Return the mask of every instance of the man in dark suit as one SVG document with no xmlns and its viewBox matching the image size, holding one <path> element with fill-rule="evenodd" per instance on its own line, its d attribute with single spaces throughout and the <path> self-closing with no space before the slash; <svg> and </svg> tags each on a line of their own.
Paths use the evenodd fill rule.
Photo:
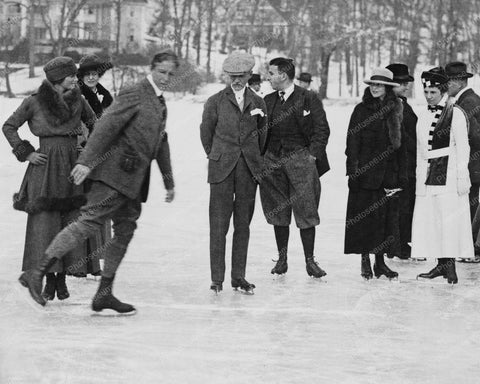
<svg viewBox="0 0 480 384">
<path fill-rule="evenodd" d="M 209 209 L 210 231 L 210 245 L 211 289 L 217 293 L 221 291 L 225 272 L 225 254 L 226 238 L 232 213 L 234 227 L 232 253 L 231 285 L 235 288 L 239 288 L 248 293 L 253 293 L 254 284 L 249 283 L 245 278 L 247 253 L 250 232 L 249 227 L 254 211 L 257 184 L 256 180 L 262 169 L 262 158 L 260 152 L 261 139 L 265 136 L 266 116 L 266 108 L 263 99 L 246 86 L 255 63 L 254 57 L 248 53 L 234 52 L 224 62 L 223 67 L 228 83 L 226 88 L 209 98 L 205 104 L 200 131 L 202 144 L 209 160 L 208 173 L 208 181 L 210 185 L 210 205 Z"/>
<path fill-rule="evenodd" d="M 36 267 L 19 276 L 21 284 L 28 288 L 33 299 L 42 306 L 46 303 L 41 294 L 43 276 L 56 261 L 61 259 L 72 249 L 101 228 L 106 219 L 112 219 L 114 236 L 105 249 L 105 263 L 99 288 L 92 302 L 92 308 L 96 313 L 109 308 L 121 314 L 135 314 L 135 309 L 132 305 L 123 303 L 112 295 L 112 286 L 116 271 L 134 234 L 141 211 L 141 203 L 146 201 L 148 190 L 150 165 L 152 160 L 156 159 L 160 168 L 167 191 L 166 201 L 171 202 L 174 197 L 174 186 L 171 167 L 169 146 L 165 129 L 166 107 L 162 92 L 169 84 L 170 77 L 178 66 L 177 56 L 172 51 L 165 51 L 154 56 L 151 65 L 151 74 L 138 83 L 120 92 L 116 100 L 98 122 L 71 174 L 74 183 L 80 185 L 88 176 L 91 181 L 91 188 L 88 194 L 86 205 L 82 207 L 80 217 L 57 235 Z"/>
<path fill-rule="evenodd" d="M 318 209 L 321 189 L 319 177 L 329 169 L 326 148 L 330 132 L 323 105 L 313 92 L 294 85 L 295 67 L 292 59 L 276 58 L 269 62 L 269 80 L 275 91 L 265 97 L 268 119 L 268 135 L 265 147 L 264 166 L 260 181 L 260 190 L 263 209 L 267 222 L 273 225 L 275 234 L 279 258 L 271 274 L 285 274 L 288 268 L 287 255 L 289 232 L 292 210 L 301 236 L 305 256 L 307 273 L 311 276 L 320 277 L 327 275 L 314 260 L 315 228 L 319 223 Z"/>
<path fill-rule="evenodd" d="M 476 211 L 479 205 L 480 173 L 480 98 L 468 84 L 468 79 L 474 75 L 467 72 L 466 64 L 462 62 L 450 62 L 445 67 L 445 72 L 449 78 L 448 87 L 448 94 L 456 99 L 456 104 L 460 106 L 465 112 L 469 125 L 469 142 L 471 150 L 470 154 L 469 169 L 471 184 L 469 196 L 474 242 L 477 236 L 479 224 L 474 221 Z M 476 261 L 480 263 L 480 250 L 476 248 L 475 251 L 476 257 Z M 470 261 L 461 259 L 457 261 Z"/>
</svg>

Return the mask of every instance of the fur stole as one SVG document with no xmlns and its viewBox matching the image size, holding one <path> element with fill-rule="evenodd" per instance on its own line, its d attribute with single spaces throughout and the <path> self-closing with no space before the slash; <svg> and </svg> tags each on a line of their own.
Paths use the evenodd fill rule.
<svg viewBox="0 0 480 384">
<path fill-rule="evenodd" d="M 381 118 L 385 120 L 389 135 L 390 140 L 394 149 L 400 148 L 402 140 L 401 133 L 401 128 L 403 117 L 403 105 L 402 100 L 394 95 L 392 91 L 388 92 L 383 101 L 373 97 L 370 91 L 369 87 L 367 87 L 362 100 L 367 107 L 373 111 L 371 112 L 380 114 Z"/>
<path fill-rule="evenodd" d="M 113 101 L 113 99 L 109 91 L 105 88 L 104 88 L 99 82 L 96 87 L 97 89 L 97 93 L 103 96 L 103 101 L 102 99 L 101 103 L 96 94 L 86 85 L 83 82 L 79 82 L 81 92 L 87 101 L 90 106 L 93 110 L 98 118 L 102 115 L 104 110 L 109 106 L 110 106 Z"/>
<path fill-rule="evenodd" d="M 40 104 L 47 112 L 45 115 L 52 125 L 62 124 L 70 120 L 82 107 L 81 93 L 79 88 L 75 88 L 66 92 L 62 95 L 56 91 L 52 84 L 48 80 L 44 80 L 38 90 L 36 95 Z"/>
</svg>

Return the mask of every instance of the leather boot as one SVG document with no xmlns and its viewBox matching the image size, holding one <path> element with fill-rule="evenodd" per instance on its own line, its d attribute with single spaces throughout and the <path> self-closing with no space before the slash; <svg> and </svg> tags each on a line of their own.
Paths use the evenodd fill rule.
<svg viewBox="0 0 480 384">
<path fill-rule="evenodd" d="M 308 275 L 317 278 L 323 277 L 323 276 L 327 275 L 327 273 L 319 267 L 318 263 L 316 262 L 315 261 L 313 256 L 306 258 L 306 270 Z"/>
<path fill-rule="evenodd" d="M 385 263 L 383 254 L 381 255 L 375 255 L 375 262 L 373 268 L 374 273 L 377 278 L 379 278 L 383 275 L 389 279 L 390 279 L 398 277 L 398 273 L 389 269 L 389 268 Z"/>
<path fill-rule="evenodd" d="M 455 260 L 454 258 L 447 258 L 449 259 L 444 259 L 444 269 L 446 270 L 446 274 L 447 280 L 449 284 L 457 284 L 458 282 L 458 278 L 456 273 Z"/>
<path fill-rule="evenodd" d="M 361 276 L 367 280 L 368 280 L 373 278 L 373 273 L 371 267 L 370 258 L 369 254 L 362 254 L 361 257 Z"/>
<path fill-rule="evenodd" d="M 232 287 L 236 290 L 239 288 L 246 293 L 250 294 L 254 294 L 253 289 L 255 288 L 255 284 L 249 283 L 246 279 L 242 277 L 243 278 L 232 278 L 231 283 Z"/>
<path fill-rule="evenodd" d="M 216 281 L 212 281 L 211 286 L 210 284 L 210 289 L 214 291 L 217 294 L 223 290 L 223 283 L 221 282 Z"/>
<path fill-rule="evenodd" d="M 288 268 L 287 260 L 287 256 L 286 255 L 284 256 L 280 256 L 273 269 L 271 270 L 271 274 L 276 274 L 281 275 L 287 272 Z"/>
<path fill-rule="evenodd" d="M 99 287 L 92 301 L 92 310 L 96 312 L 100 312 L 105 309 L 111 309 L 121 314 L 127 315 L 131 315 L 136 313 L 136 309 L 131 305 L 120 301 L 112 295 L 112 287 L 115 276 L 110 278 L 102 276 Z"/>
<path fill-rule="evenodd" d="M 441 258 L 438 261 L 437 265 L 433 269 L 426 273 L 422 273 L 417 276 L 417 278 L 421 277 L 419 278 L 433 279 L 440 276 L 447 278 L 445 266 L 445 262 L 444 264 L 445 259 Z"/>
<path fill-rule="evenodd" d="M 56 258 L 48 258 L 47 255 L 44 255 L 35 268 L 28 270 L 21 274 L 19 278 L 19 282 L 25 287 L 27 287 L 32 298 L 40 305 L 45 306 L 46 300 L 41 296 L 42 288 L 42 282 L 43 278 L 51 267 L 54 265 L 57 260 Z"/>
<path fill-rule="evenodd" d="M 47 273 L 46 276 L 46 283 L 43 290 L 42 295 L 43 298 L 48 301 L 49 300 L 53 300 L 55 297 L 56 282 L 55 273 Z"/>
<path fill-rule="evenodd" d="M 57 297 L 59 300 L 63 300 L 68 299 L 70 295 L 66 284 L 66 274 L 64 273 L 57 273 L 56 278 L 56 289 Z"/>
</svg>

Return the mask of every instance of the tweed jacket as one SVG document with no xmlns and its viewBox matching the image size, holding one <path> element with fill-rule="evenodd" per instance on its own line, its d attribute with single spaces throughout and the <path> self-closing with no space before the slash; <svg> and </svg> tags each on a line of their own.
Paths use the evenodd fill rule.
<svg viewBox="0 0 480 384">
<path fill-rule="evenodd" d="M 121 91 L 115 101 L 104 113 L 97 123 L 77 163 L 85 165 L 92 169 L 89 178 L 93 180 L 101 181 L 132 199 L 141 197 L 142 201 L 146 201 L 148 189 L 150 164 L 155 158 L 161 171 L 166 189 L 172 189 L 174 185 L 170 159 L 170 153 L 167 135 L 165 131 L 165 108 L 160 102 L 148 80 L 144 79 L 136 84 Z"/>
<path fill-rule="evenodd" d="M 316 165 L 319 177 L 330 169 L 326 152 L 326 146 L 328 142 L 330 131 L 328 123 L 322 102 L 313 91 L 310 91 L 295 85 L 293 93 L 289 97 L 293 99 L 293 106 L 292 110 L 286 112 L 295 114 L 296 120 L 304 134 L 306 144 L 311 155 L 316 158 Z M 262 152 L 264 153 L 268 146 L 271 129 L 275 124 L 276 119 L 282 118 L 279 116 L 273 116 L 272 112 L 276 103 L 280 102 L 278 92 L 274 92 L 265 96 L 265 102 L 267 107 L 268 121 L 268 132 L 265 145 Z"/>
<path fill-rule="evenodd" d="M 255 181 L 262 170 L 262 164 L 261 147 L 265 141 L 267 116 L 265 102 L 248 87 L 245 91 L 243 112 L 239 107 L 232 89 L 229 86 L 208 99 L 205 105 L 200 128 L 200 135 L 202 144 L 209 160 L 208 175 L 208 183 L 218 183 L 224 180 L 235 167 L 242 153 Z"/>
<path fill-rule="evenodd" d="M 461 94 L 456 103 L 459 106 L 464 110 L 468 120 L 469 142 L 471 150 L 470 154 L 469 169 L 471 182 L 476 184 L 480 183 L 480 97 L 472 89 L 468 89 L 462 94 Z"/>
</svg>

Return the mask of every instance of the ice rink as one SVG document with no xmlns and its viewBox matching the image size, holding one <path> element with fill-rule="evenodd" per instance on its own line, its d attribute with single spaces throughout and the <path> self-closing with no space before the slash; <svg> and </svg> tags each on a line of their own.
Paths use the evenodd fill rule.
<svg viewBox="0 0 480 384">
<path fill-rule="evenodd" d="M 169 112 L 168 128 L 176 185 L 176 199 L 171 205 L 164 202 L 164 191 L 157 166 L 153 167 L 149 200 L 144 206 L 138 229 L 119 271 L 114 291 L 119 298 L 136 306 L 138 313 L 132 317 L 92 317 L 90 302 L 98 283 L 92 279 L 67 278 L 71 297 L 64 302 L 52 301 L 43 308 L 34 303 L 17 281 L 21 269 L 26 214 L 12 209 L 12 196 L 20 185 L 26 165 L 17 161 L 5 139 L 0 140 L 0 224 L 2 243 L 0 255 L 0 384 L 94 384 L 98 383 L 175 384 L 351 383 L 356 384 L 370 383 L 475 384 L 480 382 L 480 264 L 456 265 L 460 281 L 457 286 L 448 286 L 443 279 L 426 282 L 415 281 L 416 274 L 432 269 L 433 262 L 386 261 L 401 276 L 397 282 L 383 279 L 364 282 L 360 276 L 360 257 L 342 254 L 347 193 L 344 150 L 346 128 L 354 103 L 328 101 L 325 107 L 332 131 L 328 151 L 332 170 L 322 178 L 321 220 L 316 239 L 316 259 L 329 274 L 320 281 L 307 277 L 298 230 L 292 230 L 289 251 L 289 272 L 283 277 L 273 277 L 270 273 L 276 253 L 273 230 L 264 220 L 259 198 L 251 228 L 247 279 L 256 284 L 255 295 L 249 297 L 229 288 L 229 267 L 223 292 L 216 297 L 209 289 L 210 279 L 209 262 L 207 161 L 199 139 L 199 126 L 203 104 L 185 99 L 170 102 L 167 97 Z M 2 124 L 22 99 L 0 99 L 0 120 Z M 27 127 L 22 128 L 21 137 L 29 138 Z"/>
</svg>

